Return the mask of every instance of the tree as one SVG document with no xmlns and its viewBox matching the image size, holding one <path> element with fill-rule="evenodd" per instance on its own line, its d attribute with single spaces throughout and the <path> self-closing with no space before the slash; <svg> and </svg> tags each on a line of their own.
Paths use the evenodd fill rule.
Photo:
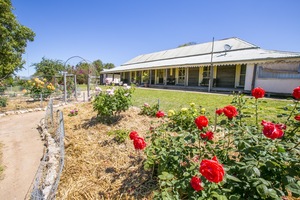
<svg viewBox="0 0 300 200">
<path fill-rule="evenodd" d="M 34 74 L 34 76 L 41 76 L 47 79 L 47 80 L 51 80 L 53 76 L 54 76 L 61 73 L 63 70 L 64 72 L 64 66 L 62 62 L 63 61 L 58 60 L 54 60 L 48 59 L 44 57 L 43 57 L 41 62 L 32 64 L 32 66 L 35 66 L 36 71 Z"/>
<path fill-rule="evenodd" d="M 99 59 L 94 61 L 93 60 L 93 65 L 97 73 L 97 75 L 100 75 L 100 73 L 103 69 L 103 64 L 101 60 Z"/>
<path fill-rule="evenodd" d="M 103 67 L 105 69 L 111 69 L 115 67 L 116 66 L 112 63 L 105 63 Z"/>
<path fill-rule="evenodd" d="M 89 69 L 90 71 L 90 64 L 89 64 L 85 62 L 80 62 L 82 63 L 77 64 L 75 68 L 74 69 L 74 74 L 76 74 L 77 82 L 79 84 L 87 84 Z"/>
<path fill-rule="evenodd" d="M 10 0 L 0 0 L 0 81 L 10 77 L 16 71 L 22 69 L 25 62 L 22 58 L 23 53 L 24 55 L 26 46 L 28 41 L 34 41 L 35 33 L 30 29 L 20 24 L 12 12 L 13 7 Z"/>
<path fill-rule="evenodd" d="M 181 47 L 189 46 L 198 44 L 195 42 L 189 42 L 178 46 L 178 48 Z"/>
</svg>

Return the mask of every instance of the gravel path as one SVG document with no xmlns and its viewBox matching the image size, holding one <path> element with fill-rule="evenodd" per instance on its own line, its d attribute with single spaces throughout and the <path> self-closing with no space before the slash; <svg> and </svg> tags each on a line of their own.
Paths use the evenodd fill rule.
<svg viewBox="0 0 300 200">
<path fill-rule="evenodd" d="M 36 128 L 40 121 L 45 115 L 45 111 L 40 111 L 38 112 L 0 117 L 0 142 L 3 143 L 3 163 L 5 167 L 4 174 L 4 178 L 0 182 L 0 199 L 11 200 L 17 200 L 24 199 L 33 180 L 43 154 L 43 143 Z"/>
</svg>

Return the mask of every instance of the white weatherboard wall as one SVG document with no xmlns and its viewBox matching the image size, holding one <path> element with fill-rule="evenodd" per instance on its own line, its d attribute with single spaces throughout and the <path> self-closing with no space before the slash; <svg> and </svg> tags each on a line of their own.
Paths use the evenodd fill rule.
<svg viewBox="0 0 300 200">
<path fill-rule="evenodd" d="M 264 89 L 267 92 L 281 93 L 290 94 L 293 92 L 293 89 L 299 86 L 300 86 L 300 80 L 298 79 L 281 79 L 257 79 L 256 82 L 255 87 L 260 87 Z"/>
<path fill-rule="evenodd" d="M 246 72 L 245 83 L 244 90 L 250 91 L 251 90 L 252 80 L 253 78 L 254 64 L 247 64 Z"/>
<path fill-rule="evenodd" d="M 259 78 L 258 75 L 258 69 L 257 72 L 256 78 L 255 87 L 260 87 L 264 88 L 266 92 L 282 93 L 286 94 L 290 94 L 292 93 L 294 88 L 300 86 L 300 79 L 293 78 L 288 79 L 274 78 Z M 258 65 L 263 67 L 267 69 L 279 70 L 286 71 L 298 71 L 299 64 L 297 63 L 267 63 Z"/>
</svg>

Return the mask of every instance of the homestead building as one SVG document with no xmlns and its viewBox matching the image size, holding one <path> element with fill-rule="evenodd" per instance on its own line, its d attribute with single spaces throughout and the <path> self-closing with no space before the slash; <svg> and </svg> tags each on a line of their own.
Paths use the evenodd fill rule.
<svg viewBox="0 0 300 200">
<path fill-rule="evenodd" d="M 112 81 L 116 82 L 120 81 L 127 84 L 134 83 L 140 85 L 146 85 L 150 87 L 187 90 L 189 89 L 201 91 L 237 91 L 248 92 L 257 87 L 262 87 L 269 93 L 286 94 L 290 94 L 294 88 L 300 85 L 300 53 L 269 50 L 267 50 L 235 37 L 226 39 L 167 50 L 137 56 L 118 67 L 101 72 L 103 76 Z"/>
</svg>

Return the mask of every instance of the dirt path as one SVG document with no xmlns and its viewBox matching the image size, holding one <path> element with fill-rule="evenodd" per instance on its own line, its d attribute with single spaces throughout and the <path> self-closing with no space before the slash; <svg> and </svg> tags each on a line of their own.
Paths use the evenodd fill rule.
<svg viewBox="0 0 300 200">
<path fill-rule="evenodd" d="M 24 199 L 27 192 L 33 180 L 41 159 L 43 152 L 43 143 L 36 128 L 40 121 L 45 116 L 45 111 L 38 111 L 40 112 L 29 113 L 18 115 L 5 116 L 0 118 L 0 140 L 3 144 L 3 165 L 5 166 L 4 175 L 4 179 L 0 181 L 0 199 L 11 200 L 17 200 Z"/>
</svg>

